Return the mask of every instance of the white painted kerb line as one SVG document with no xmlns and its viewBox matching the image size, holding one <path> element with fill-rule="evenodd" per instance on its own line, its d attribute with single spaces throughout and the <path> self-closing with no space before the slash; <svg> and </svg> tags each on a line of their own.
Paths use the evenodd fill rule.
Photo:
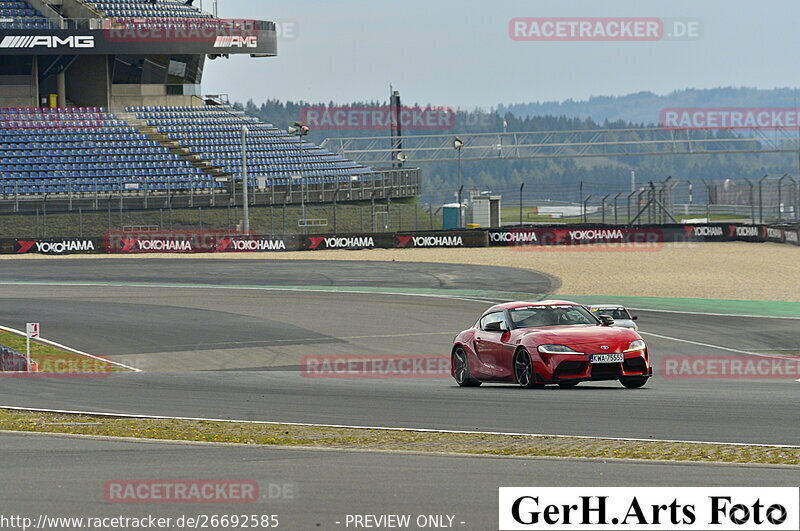
<svg viewBox="0 0 800 531">
<path fill-rule="evenodd" d="M 82 356 L 101 361 L 136 372 L 141 372 L 143 370 L 117 362 L 101 357 L 86 353 L 64 345 L 42 338 L 38 338 L 38 341 L 73 353 Z M 10 332 L 23 336 L 27 335 L 23 332 L 12 328 L 0 326 L 0 330 Z"/>
</svg>

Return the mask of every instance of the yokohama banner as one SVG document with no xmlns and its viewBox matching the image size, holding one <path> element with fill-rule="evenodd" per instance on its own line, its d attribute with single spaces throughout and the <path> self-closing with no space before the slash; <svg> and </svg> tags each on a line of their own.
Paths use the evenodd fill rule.
<svg viewBox="0 0 800 531">
<path fill-rule="evenodd" d="M 104 246 L 107 252 L 132 254 L 147 253 L 171 253 L 184 254 L 188 253 L 277 252 L 298 250 L 297 240 L 292 237 L 269 237 L 252 234 L 232 233 L 225 231 L 178 231 L 140 232 L 108 231 L 104 239 Z"/>
<path fill-rule="evenodd" d="M 395 247 L 400 248 L 421 248 L 466 247 L 486 247 L 488 244 L 487 232 L 480 230 L 472 230 L 470 231 L 453 231 L 431 232 L 399 233 L 395 235 Z"/>
<path fill-rule="evenodd" d="M 488 232 L 489 246 L 542 246 L 565 245 L 581 245 L 601 243 L 659 243 L 668 241 L 665 237 L 665 231 L 659 228 L 586 227 L 566 228 L 521 228 L 502 230 L 492 230 Z"/>
<path fill-rule="evenodd" d="M 800 245 L 800 230 L 783 227 L 766 227 L 765 229 L 766 241 L 771 242 L 791 244 L 796 245 Z"/>
<path fill-rule="evenodd" d="M 728 225 L 728 236 L 730 240 L 739 241 L 762 242 L 766 241 L 767 235 L 767 227 L 764 225 Z"/>
<path fill-rule="evenodd" d="M 333 235 L 315 235 L 304 238 L 302 250 L 354 249 L 389 248 L 394 246 L 394 233 L 374 233 L 372 234 L 355 234 Z"/>
<path fill-rule="evenodd" d="M 10 253 L 15 254 L 32 254 L 55 255 L 103 253 L 102 241 L 98 239 L 84 238 L 69 238 L 67 239 L 37 240 L 11 240 L 11 246 Z"/>
</svg>

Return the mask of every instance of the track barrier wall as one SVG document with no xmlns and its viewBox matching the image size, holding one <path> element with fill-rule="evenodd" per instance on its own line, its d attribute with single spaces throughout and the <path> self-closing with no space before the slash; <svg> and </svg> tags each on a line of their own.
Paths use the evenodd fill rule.
<svg viewBox="0 0 800 531">
<path fill-rule="evenodd" d="M 141 231 L 137 232 L 109 231 L 101 238 L 22 239 L 0 240 L 0 254 L 15 254 L 66 255 L 73 254 L 224 253 L 306 251 L 336 249 L 409 248 L 457 248 L 509 246 L 567 246 L 601 244 L 648 244 L 674 242 L 726 242 L 730 241 L 771 242 L 800 245 L 800 228 L 793 226 L 725 224 L 695 225 L 614 226 L 606 225 L 593 225 L 518 227 L 491 229 L 382 233 L 271 236 L 248 233 L 221 231 Z"/>
<path fill-rule="evenodd" d="M 23 371 L 28 371 L 27 363 L 27 359 L 25 355 L 11 348 L 0 345 L 0 371 L 6 372 Z"/>
</svg>

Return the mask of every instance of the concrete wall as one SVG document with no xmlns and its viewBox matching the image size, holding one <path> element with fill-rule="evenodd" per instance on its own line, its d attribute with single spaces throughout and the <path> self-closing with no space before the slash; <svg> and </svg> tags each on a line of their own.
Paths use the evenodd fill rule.
<svg viewBox="0 0 800 531">
<path fill-rule="evenodd" d="M 0 76 L 0 105 L 12 107 L 34 107 L 38 106 L 37 98 L 38 97 L 35 80 L 32 76 Z"/>
<path fill-rule="evenodd" d="M 109 72 L 107 58 L 103 56 L 79 56 L 66 72 L 66 85 L 67 99 L 79 106 L 97 106 L 108 107 L 110 102 Z"/>
<path fill-rule="evenodd" d="M 118 109 L 130 106 L 196 106 L 202 104 L 202 100 L 196 96 L 190 95 L 167 95 L 167 89 L 165 85 L 137 85 L 113 84 L 111 90 L 111 108 Z"/>
</svg>

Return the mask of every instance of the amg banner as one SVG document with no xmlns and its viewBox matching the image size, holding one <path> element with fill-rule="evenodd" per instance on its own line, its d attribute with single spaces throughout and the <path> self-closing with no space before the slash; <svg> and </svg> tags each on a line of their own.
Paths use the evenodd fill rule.
<svg viewBox="0 0 800 531">
<path fill-rule="evenodd" d="M 243 20 L 213 19 L 188 19 L 184 22 L 172 21 L 168 25 L 157 19 L 138 18 L 124 19 L 104 19 L 102 29 L 70 30 L 18 29 L 0 29 L 0 55 L 51 55 L 67 53 L 71 55 L 147 55 L 151 54 L 194 55 L 250 54 L 268 56 L 277 56 L 277 31 L 274 22 Z"/>
<path fill-rule="evenodd" d="M 169 231 L 147 232 L 108 231 L 104 238 L 103 247 L 109 253 L 129 254 L 152 253 L 184 254 L 193 253 L 275 252 L 281 252 L 300 249 L 295 237 L 271 237 L 252 234 L 232 233 L 225 231 Z"/>
<path fill-rule="evenodd" d="M 73 254 L 82 254 L 103 253 L 102 241 L 98 239 L 84 238 L 66 238 L 64 239 L 38 239 L 32 240 L 22 239 L 10 240 L 11 246 L 6 250 L 4 245 L 3 253 L 20 254 L 64 255 Z"/>
</svg>

